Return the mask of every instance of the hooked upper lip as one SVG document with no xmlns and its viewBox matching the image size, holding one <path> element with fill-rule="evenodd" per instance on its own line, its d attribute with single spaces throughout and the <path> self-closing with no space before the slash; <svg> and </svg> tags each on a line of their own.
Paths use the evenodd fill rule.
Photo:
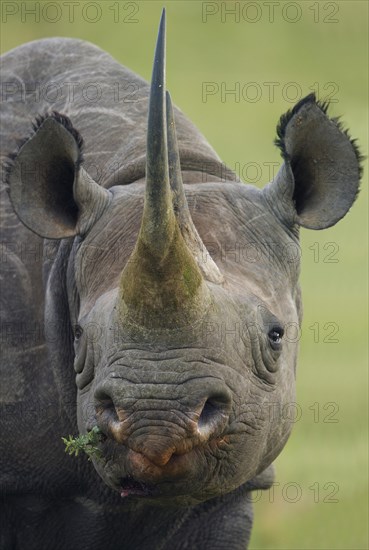
<svg viewBox="0 0 369 550">
<path fill-rule="evenodd" d="M 203 457 L 197 455 L 200 451 L 203 455 L 204 448 L 196 448 L 184 454 L 173 454 L 169 461 L 163 465 L 154 464 L 144 455 L 129 448 L 125 447 L 125 452 L 119 457 L 107 459 L 108 470 L 98 468 L 103 477 L 110 479 L 109 485 L 121 494 L 121 498 L 134 497 L 150 497 L 154 498 L 173 495 L 177 496 L 187 494 L 191 488 L 192 484 L 203 484 L 207 479 Z M 224 436 L 213 440 L 209 445 L 214 448 L 208 450 L 215 452 L 228 444 L 228 437 Z M 105 470 L 105 476 L 102 471 Z"/>
</svg>

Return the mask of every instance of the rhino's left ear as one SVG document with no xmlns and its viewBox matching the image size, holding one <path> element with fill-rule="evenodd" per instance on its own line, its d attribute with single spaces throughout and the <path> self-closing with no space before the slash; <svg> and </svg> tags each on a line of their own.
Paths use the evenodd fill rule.
<svg viewBox="0 0 369 550">
<path fill-rule="evenodd" d="M 278 216 L 283 218 L 286 223 L 297 224 L 310 229 L 323 229 L 333 225 L 346 214 L 354 202 L 358 192 L 361 169 L 360 163 L 362 158 L 355 143 L 343 129 L 336 118 L 330 119 L 327 115 L 327 104 L 316 101 L 315 94 L 311 94 L 302 100 L 290 111 L 281 117 L 277 130 L 278 137 L 276 143 L 280 148 L 285 162 L 275 178 L 264 190 L 265 197 Z"/>
<path fill-rule="evenodd" d="M 11 203 L 20 220 L 32 231 L 45 238 L 58 239 L 85 234 L 101 215 L 109 201 L 110 193 L 98 185 L 81 166 L 83 141 L 80 135 L 74 128 L 69 118 L 54 112 L 37 119 L 33 127 L 33 134 L 20 145 L 18 151 L 10 156 L 6 176 Z"/>
</svg>

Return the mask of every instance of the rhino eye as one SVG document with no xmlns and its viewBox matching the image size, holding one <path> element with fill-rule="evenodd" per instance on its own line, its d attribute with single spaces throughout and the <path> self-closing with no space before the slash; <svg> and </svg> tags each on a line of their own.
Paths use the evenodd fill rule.
<svg viewBox="0 0 369 550">
<path fill-rule="evenodd" d="M 269 332 L 268 335 L 271 346 L 274 350 L 279 350 L 281 346 L 284 333 L 284 329 L 283 328 L 278 326 L 274 326 Z"/>
<path fill-rule="evenodd" d="M 81 337 L 83 333 L 83 329 L 79 326 L 81 325 L 75 325 L 74 330 L 74 336 L 75 340 L 79 340 Z"/>
</svg>

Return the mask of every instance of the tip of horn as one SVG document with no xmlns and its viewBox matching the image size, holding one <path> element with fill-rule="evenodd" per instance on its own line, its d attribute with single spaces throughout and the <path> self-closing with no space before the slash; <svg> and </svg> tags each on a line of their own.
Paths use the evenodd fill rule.
<svg viewBox="0 0 369 550">
<path fill-rule="evenodd" d="M 156 67 L 160 68 L 159 69 L 159 75 L 165 76 L 165 53 L 166 31 L 166 19 L 165 8 L 163 8 L 159 26 L 155 55 L 155 59 L 153 71 L 153 75 L 154 77 Z M 164 82 L 164 78 L 162 78 L 163 84 Z"/>
<path fill-rule="evenodd" d="M 159 27 L 154 59 L 151 83 L 149 106 L 147 142 L 147 182 L 150 183 L 168 179 L 167 154 L 166 121 L 165 90 L 165 70 L 166 57 L 165 52 L 166 46 L 165 9 L 163 9 Z"/>
<path fill-rule="evenodd" d="M 165 89 L 165 75 L 166 53 L 166 30 L 165 9 L 163 9 L 159 27 L 156 45 L 155 52 L 153 67 L 151 85 L 151 94 L 160 92 L 160 96 L 162 96 L 162 100 L 164 103 Z M 151 100 L 150 103 L 154 103 Z"/>
</svg>

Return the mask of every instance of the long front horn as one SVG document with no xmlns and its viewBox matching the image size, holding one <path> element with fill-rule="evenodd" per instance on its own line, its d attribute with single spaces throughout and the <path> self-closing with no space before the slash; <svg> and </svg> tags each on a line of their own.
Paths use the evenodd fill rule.
<svg viewBox="0 0 369 550">
<path fill-rule="evenodd" d="M 121 307 L 126 318 L 137 324 L 152 328 L 157 327 L 176 327 L 191 322 L 204 311 L 204 301 L 208 301 L 208 293 L 200 270 L 182 236 L 174 211 L 169 175 L 165 89 L 165 11 L 163 10 L 158 36 L 155 54 L 150 94 L 147 139 L 147 158 L 145 200 L 142 221 L 135 248 L 121 276 Z"/>
<path fill-rule="evenodd" d="M 173 211 L 171 207 L 172 202 L 169 177 L 167 137 L 165 92 L 166 79 L 165 70 L 166 57 L 165 52 L 165 9 L 163 9 L 158 35 L 154 60 L 151 84 L 149 106 L 147 140 L 146 177 L 146 188 L 144 208 L 140 237 L 150 242 L 151 247 L 157 248 L 157 252 L 161 254 L 166 248 L 175 226 Z"/>
</svg>

